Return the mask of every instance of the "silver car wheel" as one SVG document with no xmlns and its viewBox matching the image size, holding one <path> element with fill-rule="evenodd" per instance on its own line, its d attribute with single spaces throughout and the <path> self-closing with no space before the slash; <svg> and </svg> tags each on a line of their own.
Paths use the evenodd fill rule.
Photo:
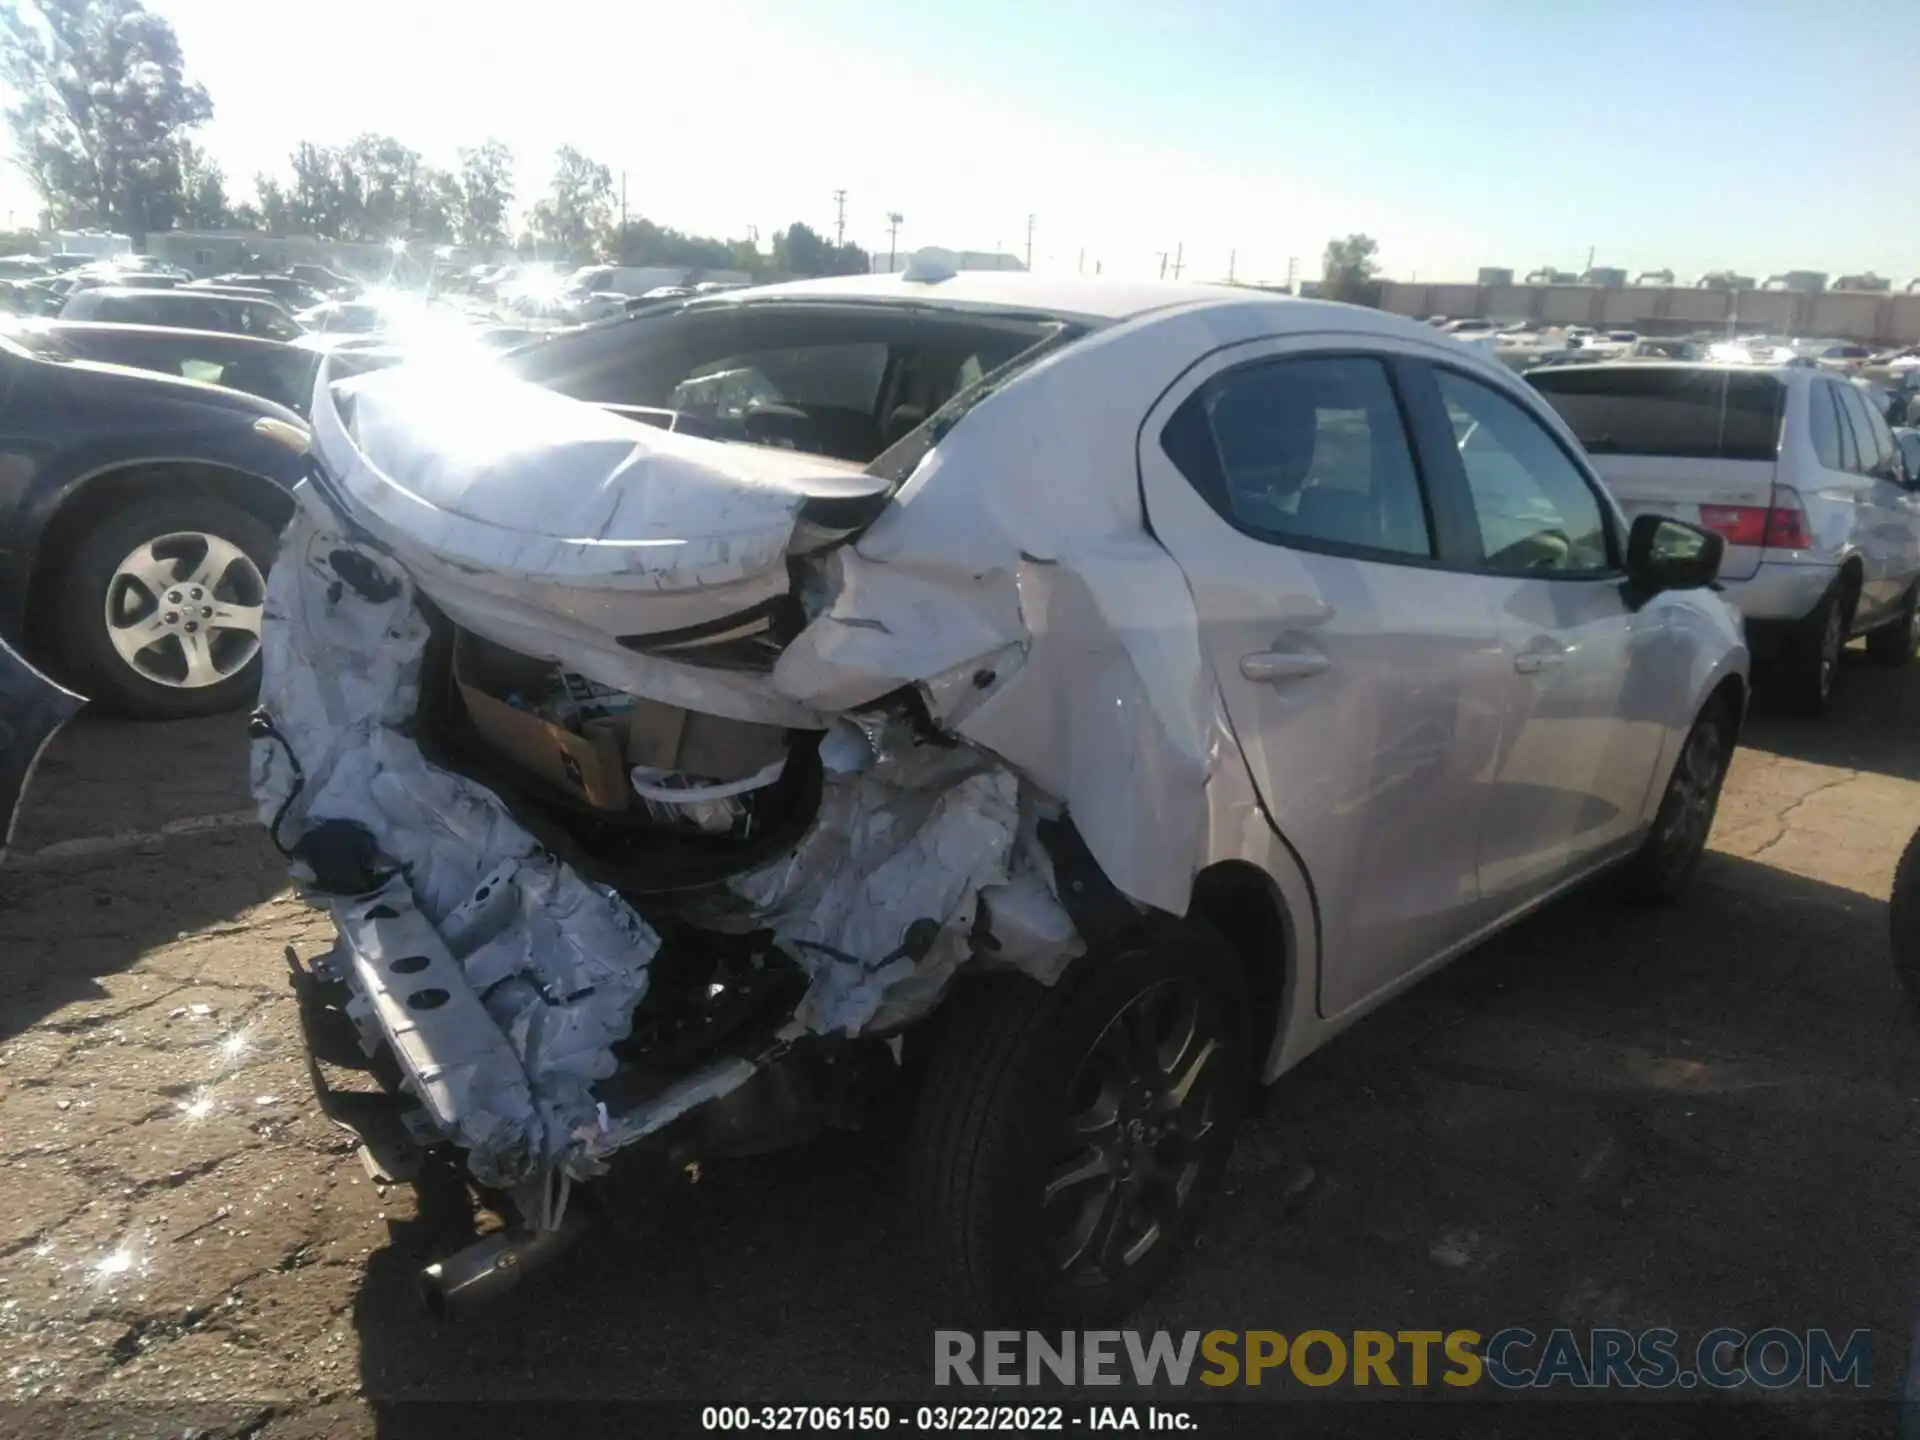
<svg viewBox="0 0 1920 1440">
<path fill-rule="evenodd" d="M 240 672 L 259 652 L 265 581 L 260 569 L 238 546 L 214 534 L 177 531 L 141 544 L 119 563 L 106 591 L 104 618 L 111 644 L 127 665 L 148 680 L 173 688 L 194 689 L 215 685 Z"/>
</svg>

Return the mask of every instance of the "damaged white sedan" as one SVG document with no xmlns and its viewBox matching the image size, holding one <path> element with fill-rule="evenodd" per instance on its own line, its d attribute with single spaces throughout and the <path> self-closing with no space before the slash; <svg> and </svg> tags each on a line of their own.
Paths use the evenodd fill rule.
<svg viewBox="0 0 1920 1440">
<path fill-rule="evenodd" d="M 1620 862 L 1643 893 L 1675 894 L 1700 856 L 1748 693 L 1739 621 L 1711 590 L 1721 541 L 1657 516 L 1628 528 L 1557 417 L 1508 372 L 1418 325 L 1369 311 L 1189 285 L 1139 287 L 921 269 L 703 298 L 559 335 L 488 368 L 407 367 L 318 388 L 313 465 L 271 576 L 252 776 L 263 822 L 337 925 L 338 945 L 296 975 L 316 1054 L 338 1060 L 345 1020 L 404 1123 L 362 1127 L 394 1174 L 419 1147 L 451 1146 L 513 1227 L 427 1273 L 429 1300 L 445 1309 L 509 1284 L 582 1224 L 568 1193 L 622 1159 L 692 1159 L 772 1148 L 912 1098 L 910 1160 L 927 1233 L 955 1294 L 989 1315 L 1091 1318 L 1125 1311 L 1170 1271 L 1219 1181 L 1245 1095 L 1415 977 L 1578 880 Z"/>
</svg>

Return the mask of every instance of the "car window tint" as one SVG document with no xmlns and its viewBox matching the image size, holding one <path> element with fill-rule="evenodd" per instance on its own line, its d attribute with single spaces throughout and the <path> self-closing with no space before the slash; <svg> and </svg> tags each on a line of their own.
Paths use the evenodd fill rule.
<svg viewBox="0 0 1920 1440">
<path fill-rule="evenodd" d="M 784 403 L 860 411 L 869 415 L 875 411 L 888 357 L 888 346 L 879 342 L 805 346 L 727 357 L 696 366 L 675 389 L 668 403 L 671 409 L 710 410 L 723 415 L 737 415 L 753 404 Z"/>
<path fill-rule="evenodd" d="M 1837 384 L 1833 387 L 1840 400 L 1842 414 L 1850 423 L 1849 427 L 1855 444 L 1855 463 L 1847 467 L 1863 474 L 1872 472 L 1880 463 L 1868 413 L 1869 408 L 1857 388 L 1849 384 Z"/>
<path fill-rule="evenodd" d="M 1241 530 L 1272 541 L 1428 558 L 1434 553 L 1419 482 L 1385 365 L 1374 359 L 1344 357 L 1285 360 L 1251 366 L 1216 377 L 1181 406 L 1163 432 L 1162 445 L 1169 457 L 1220 514 Z"/>
<path fill-rule="evenodd" d="M 1519 405 L 1482 384 L 1456 372 L 1438 368 L 1434 373 L 1453 431 L 1488 567 L 1506 573 L 1578 575 L 1608 572 L 1613 569 L 1603 508 L 1591 485 L 1546 428 Z"/>
<path fill-rule="evenodd" d="M 1905 460 L 1906 470 L 1909 479 L 1920 480 L 1920 431 L 1905 431 L 1897 439 Z"/>
<path fill-rule="evenodd" d="M 1896 447 L 1891 431 L 1879 409 L 1854 387 L 1862 401 L 1877 458 L 1876 472 L 1884 476 L 1893 472 L 1896 461 Z"/>
<path fill-rule="evenodd" d="M 1835 414 L 1839 445 L 1839 470 L 1858 471 L 1861 467 L 1860 452 L 1855 430 L 1847 413 L 1840 386 L 1827 381 L 1822 387 L 1827 391 L 1829 401 Z"/>
<path fill-rule="evenodd" d="M 1773 375 L 1718 369 L 1653 366 L 1555 368 L 1528 374 L 1527 379 L 1555 408 L 1591 455 L 1634 454 L 1720 459 L 1773 460 L 1777 449 L 1786 387 Z"/>
<path fill-rule="evenodd" d="M 1834 385 L 1823 383 L 1810 388 L 1808 396 L 1809 437 L 1819 465 L 1826 470 L 1838 470 L 1843 468 L 1839 424 L 1835 408 Z"/>
</svg>

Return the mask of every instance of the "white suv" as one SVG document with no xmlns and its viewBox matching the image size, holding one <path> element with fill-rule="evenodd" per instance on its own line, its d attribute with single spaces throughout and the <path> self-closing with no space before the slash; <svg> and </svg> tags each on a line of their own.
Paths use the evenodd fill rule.
<svg viewBox="0 0 1920 1440">
<path fill-rule="evenodd" d="M 1695 364 L 1601 365 L 1530 373 L 1527 379 L 1559 410 L 1592 456 L 1596 468 L 1629 515 L 1662 513 L 1705 526 L 1728 541 L 1720 582 L 1746 618 L 1749 641 L 1766 683 L 1786 706 L 1807 714 L 1825 710 L 1838 674 L 1840 651 L 1850 636 L 1866 635 L 1869 656 L 1888 667 L 1906 666 L 1920 641 L 1920 497 L 1887 424 L 1854 384 L 1814 367 Z"/>
</svg>

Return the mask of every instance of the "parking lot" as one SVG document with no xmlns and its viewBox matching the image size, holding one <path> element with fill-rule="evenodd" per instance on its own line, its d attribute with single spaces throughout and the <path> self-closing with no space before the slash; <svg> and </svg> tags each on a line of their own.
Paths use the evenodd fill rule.
<svg viewBox="0 0 1920 1440">
<path fill-rule="evenodd" d="M 444 1222 L 367 1178 L 349 1137 L 315 1112 L 284 981 L 283 950 L 325 946 L 329 927 L 288 893 L 280 859 L 245 814 L 243 722 L 231 717 L 164 727 L 82 721 L 49 757 L 19 836 L 19 868 L 0 877 L 0 1358 L 8 1398 L 190 1404 L 217 1431 L 275 1436 L 374 1433 L 398 1403 L 429 1399 L 901 1399 L 928 1391 L 932 1329 L 947 1316 L 913 1264 L 887 1147 L 848 1139 L 795 1155 L 711 1167 L 664 1199 L 638 1200 L 535 1286 L 472 1321 L 437 1327 L 417 1305 L 412 1280 Z M 1626 1326 L 1872 1329 L 1878 1393 L 1897 1395 L 1913 1304 L 1920 1039 L 1886 961 L 1885 900 L 1897 854 L 1920 817 L 1920 670 L 1894 677 L 1849 663 L 1849 682 L 1828 722 L 1752 721 L 1695 891 L 1671 912 L 1622 911 L 1603 887 L 1563 901 L 1400 999 L 1291 1074 L 1244 1133 L 1231 1183 L 1196 1263 L 1137 1322 L 1142 1329 Z"/>
</svg>

